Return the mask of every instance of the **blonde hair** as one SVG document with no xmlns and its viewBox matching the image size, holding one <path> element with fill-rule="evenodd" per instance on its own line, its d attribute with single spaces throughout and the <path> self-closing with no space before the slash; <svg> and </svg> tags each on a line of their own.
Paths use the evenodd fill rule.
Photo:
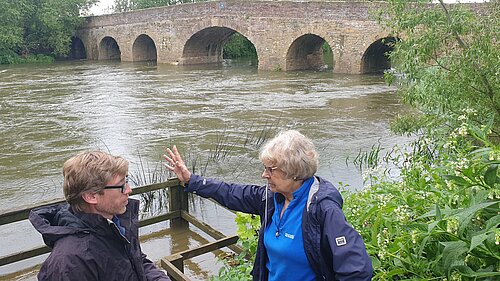
<svg viewBox="0 0 500 281">
<path fill-rule="evenodd" d="M 302 179 L 306 179 L 312 177 L 316 172 L 319 165 L 318 155 L 312 141 L 296 130 L 281 131 L 279 134 L 265 144 L 261 150 L 259 157 L 261 161 L 267 160 L 284 172 L 287 178 Z"/>
<path fill-rule="evenodd" d="M 64 163 L 63 168 L 63 173 L 64 179 L 63 190 L 66 200 L 75 211 L 83 211 L 82 206 L 87 203 L 81 198 L 83 194 L 89 192 L 101 192 L 107 183 L 112 180 L 117 176 L 126 175 L 128 171 L 128 161 L 119 156 L 115 156 L 101 151 L 91 151 L 87 152 L 83 152 L 71 158 Z"/>
</svg>

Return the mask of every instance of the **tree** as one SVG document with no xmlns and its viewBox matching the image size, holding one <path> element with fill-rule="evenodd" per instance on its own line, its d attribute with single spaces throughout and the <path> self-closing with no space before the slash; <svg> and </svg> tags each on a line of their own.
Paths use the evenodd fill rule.
<svg viewBox="0 0 500 281">
<path fill-rule="evenodd" d="M 390 57 L 396 66 L 395 70 L 406 78 L 397 81 L 404 100 L 419 110 L 422 114 L 417 122 L 413 120 L 404 124 L 419 124 L 420 126 L 407 127 L 403 128 L 414 132 L 419 129 L 432 128 L 434 133 L 448 134 L 460 121 L 459 117 L 466 110 L 474 112 L 473 121 L 478 127 L 489 126 L 493 132 L 489 138 L 497 143 L 500 138 L 500 76 L 498 70 L 500 63 L 500 51 L 498 38 L 500 34 L 500 2 L 494 1 L 477 5 L 445 5 L 441 0 L 436 4 L 429 5 L 429 1 L 418 0 L 406 1 L 389 0 L 387 10 L 380 14 L 380 19 L 403 40 L 396 43 L 395 48 Z M 390 81 L 394 81 L 393 73 L 387 75 Z"/>
<path fill-rule="evenodd" d="M 22 1 L 0 0 L 0 5 L 3 9 L 0 9 L 0 52 L 4 52 L 18 49 L 21 45 L 23 41 L 22 32 L 23 34 L 23 24 L 24 16 L 23 11 L 26 10 L 26 1 Z"/>
<path fill-rule="evenodd" d="M 25 56 L 36 54 L 43 54 L 55 56 L 64 56 L 69 53 L 71 38 L 74 34 L 77 28 L 84 22 L 84 18 L 80 17 L 81 12 L 89 9 L 98 0 L 46 0 L 34 1 L 22 0 L 18 1 L 8 0 L 0 0 L 0 4 L 1 8 L 0 13 L 0 52 Z"/>
<path fill-rule="evenodd" d="M 114 3 L 113 10 L 116 12 L 123 12 L 132 10 L 149 8 L 174 5 L 188 3 L 204 2 L 209 0 L 115 0 Z"/>
</svg>

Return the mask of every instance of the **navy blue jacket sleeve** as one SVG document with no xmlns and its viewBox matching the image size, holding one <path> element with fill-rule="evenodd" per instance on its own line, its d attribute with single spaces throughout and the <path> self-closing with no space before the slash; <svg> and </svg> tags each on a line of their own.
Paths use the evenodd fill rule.
<svg viewBox="0 0 500 281">
<path fill-rule="evenodd" d="M 194 174 L 192 174 L 189 181 L 186 191 L 195 193 L 206 198 L 211 198 L 215 200 L 220 204 L 232 210 L 252 214 L 260 215 L 263 197 L 265 192 L 265 186 L 247 185 L 228 183 L 212 179 L 205 178 Z"/>
<path fill-rule="evenodd" d="M 163 271 L 156 267 L 154 263 L 150 260 L 148 259 L 144 253 L 141 253 L 142 257 L 143 265 L 143 269 L 147 280 L 150 281 L 171 281 L 171 280 Z"/>
<path fill-rule="evenodd" d="M 331 265 L 335 274 L 335 280 L 343 281 L 346 280 L 352 281 L 371 280 L 373 269 L 371 259 L 366 250 L 363 240 L 357 231 L 352 226 L 348 224 L 342 211 L 337 204 L 329 204 L 324 211 L 324 216 L 322 237 L 322 241 L 326 242 L 330 248 L 332 255 Z"/>
</svg>

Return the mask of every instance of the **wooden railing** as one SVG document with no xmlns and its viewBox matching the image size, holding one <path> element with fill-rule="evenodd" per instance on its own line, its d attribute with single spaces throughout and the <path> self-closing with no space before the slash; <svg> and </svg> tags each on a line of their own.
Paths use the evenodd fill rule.
<svg viewBox="0 0 500 281">
<path fill-rule="evenodd" d="M 161 267 L 167 271 L 172 280 L 177 281 L 187 281 L 191 280 L 184 274 L 184 261 L 191 258 L 225 247 L 229 248 L 238 254 L 243 250 L 235 244 L 239 237 L 235 235 L 226 237 L 224 234 L 216 230 L 209 225 L 197 219 L 189 213 L 188 206 L 188 198 L 182 187 L 177 179 L 170 179 L 165 182 L 138 187 L 133 189 L 132 195 L 136 195 L 163 189 L 168 189 L 168 194 L 169 212 L 139 221 L 139 226 L 141 227 L 170 220 L 170 228 L 187 227 L 190 223 L 217 240 L 195 248 L 173 254 L 160 260 Z M 64 200 L 58 200 L 0 214 L 0 227 L 4 225 L 28 219 L 29 212 L 32 209 L 64 202 Z M 45 254 L 50 252 L 50 248 L 46 246 L 10 254 L 0 257 L 0 266 L 9 264 Z"/>
</svg>

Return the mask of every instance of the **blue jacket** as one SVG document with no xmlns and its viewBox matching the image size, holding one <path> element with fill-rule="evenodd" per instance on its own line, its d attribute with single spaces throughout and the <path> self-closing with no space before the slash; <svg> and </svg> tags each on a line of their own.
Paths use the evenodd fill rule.
<svg viewBox="0 0 500 281">
<path fill-rule="evenodd" d="M 308 260 L 316 275 L 316 280 L 361 280 L 371 280 L 372 274 L 372 264 L 361 237 L 347 222 L 342 211 L 343 200 L 338 190 L 329 182 L 319 177 L 315 177 L 315 181 L 311 187 L 306 208 L 304 208 L 302 228 L 304 247 Z M 266 186 L 231 184 L 199 176 L 193 174 L 185 190 L 205 197 L 212 198 L 224 206 L 233 210 L 251 214 L 260 215 L 261 221 L 261 228 L 259 233 L 264 233 L 264 227 L 270 224 L 275 207 L 273 198 L 274 194 Z M 268 277 L 266 265 L 267 255 L 263 240 L 263 235 L 259 235 L 257 251 L 252 275 L 254 281 L 265 281 Z M 284 197 L 279 194 L 277 200 L 284 200 Z"/>
<path fill-rule="evenodd" d="M 138 229 L 139 224 L 138 220 L 139 200 L 129 199 L 126 212 L 118 217 L 122 225 L 126 230 L 124 236 L 120 233 L 116 224 L 97 214 L 81 213 L 74 213 L 67 203 L 52 205 L 30 211 L 29 220 L 41 234 L 46 245 L 52 248 L 51 253 L 41 267 L 38 276 L 38 281 L 66 281 L 70 280 L 103 281 L 170 281 L 166 274 L 155 266 L 142 252 L 139 244 Z"/>
</svg>

